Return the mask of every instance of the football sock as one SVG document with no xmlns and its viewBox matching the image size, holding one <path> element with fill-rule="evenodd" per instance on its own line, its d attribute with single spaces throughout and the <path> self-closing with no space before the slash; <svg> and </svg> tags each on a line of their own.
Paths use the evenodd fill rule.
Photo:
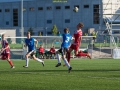
<svg viewBox="0 0 120 90">
<path fill-rule="evenodd" d="M 64 59 L 65 65 L 67 65 L 68 68 L 70 68 L 70 65 L 66 59 Z"/>
<path fill-rule="evenodd" d="M 29 62 L 29 58 L 26 58 L 26 66 L 28 67 Z"/>
<path fill-rule="evenodd" d="M 38 58 L 35 59 L 39 62 L 44 62 L 44 61 Z"/>
<path fill-rule="evenodd" d="M 68 57 L 67 60 L 69 64 L 70 62 L 70 53 L 68 53 Z"/>
<path fill-rule="evenodd" d="M 12 61 L 10 61 L 12 60 L 8 61 L 11 66 L 14 66 Z"/>
<path fill-rule="evenodd" d="M 55 55 L 57 56 L 58 62 L 59 63 L 61 63 L 60 56 L 59 54 Z"/>
</svg>

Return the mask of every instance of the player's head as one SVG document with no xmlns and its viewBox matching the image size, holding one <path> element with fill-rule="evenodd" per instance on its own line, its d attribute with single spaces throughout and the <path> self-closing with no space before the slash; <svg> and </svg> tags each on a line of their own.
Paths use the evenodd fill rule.
<svg viewBox="0 0 120 90">
<path fill-rule="evenodd" d="M 84 24 L 81 22 L 77 25 L 77 29 L 79 29 L 83 28 Z"/>
<path fill-rule="evenodd" d="M 43 47 L 43 45 L 40 45 L 40 47 Z"/>
<path fill-rule="evenodd" d="M 2 40 L 5 39 L 5 34 L 2 34 Z"/>
<path fill-rule="evenodd" d="M 69 33 L 69 29 L 67 28 L 65 28 L 64 31 L 64 33 Z"/>
<path fill-rule="evenodd" d="M 30 38 L 31 36 L 30 32 L 27 32 L 27 38 Z"/>
</svg>

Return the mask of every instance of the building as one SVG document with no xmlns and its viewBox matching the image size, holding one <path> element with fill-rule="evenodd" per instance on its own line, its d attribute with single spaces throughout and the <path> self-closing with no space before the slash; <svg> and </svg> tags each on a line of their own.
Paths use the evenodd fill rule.
<svg viewBox="0 0 120 90">
<path fill-rule="evenodd" d="M 42 32 L 44 36 L 45 35 L 51 35 L 51 30 L 54 24 L 55 24 L 60 32 L 63 32 L 63 30 L 66 26 L 67 27 L 69 28 L 71 33 L 72 33 L 76 30 L 76 26 L 79 22 L 83 22 L 84 24 L 83 32 L 85 32 L 90 28 L 94 28 L 98 31 L 101 24 L 104 26 L 100 29 L 102 30 L 105 29 L 105 25 L 103 22 L 103 16 L 99 14 L 103 12 L 101 11 L 100 11 L 102 0 L 23 0 L 23 20 L 24 34 L 28 31 L 29 28 L 32 28 L 34 31 L 35 35 L 38 35 L 38 32 Z M 21 2 L 22 0 L 0 0 L 0 28 L 3 29 L 9 28 L 12 29 L 16 29 L 16 34 L 17 36 L 21 36 L 21 25 L 22 27 L 21 18 L 22 14 L 21 13 Z M 77 13 L 73 12 L 73 8 L 78 6 L 79 10 Z M 105 1 L 107 0 L 103 0 Z"/>
</svg>

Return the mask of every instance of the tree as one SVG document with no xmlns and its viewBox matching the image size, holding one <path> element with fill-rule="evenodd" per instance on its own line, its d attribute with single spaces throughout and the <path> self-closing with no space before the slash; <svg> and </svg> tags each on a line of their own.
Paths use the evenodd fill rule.
<svg viewBox="0 0 120 90">
<path fill-rule="evenodd" d="M 52 33 L 53 35 L 57 35 L 58 31 L 57 26 L 55 24 L 52 29 Z"/>
<path fill-rule="evenodd" d="M 33 29 L 31 28 L 29 28 L 28 31 L 29 32 L 31 33 L 31 36 L 34 35 Z"/>
<path fill-rule="evenodd" d="M 38 34 L 38 36 L 42 36 L 42 32 L 39 31 Z"/>
</svg>

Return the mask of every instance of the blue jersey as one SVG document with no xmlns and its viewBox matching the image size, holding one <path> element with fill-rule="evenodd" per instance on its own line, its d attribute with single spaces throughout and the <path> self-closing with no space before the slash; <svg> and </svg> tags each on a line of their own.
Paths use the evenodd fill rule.
<svg viewBox="0 0 120 90">
<path fill-rule="evenodd" d="M 63 37 L 63 41 L 61 45 L 61 47 L 67 48 L 71 45 L 70 44 L 72 37 L 68 32 L 67 34 L 63 34 L 62 37 Z"/>
<path fill-rule="evenodd" d="M 35 38 L 29 38 L 31 39 L 26 39 L 25 42 L 28 47 L 28 51 L 30 51 L 35 50 L 34 39 Z"/>
</svg>

